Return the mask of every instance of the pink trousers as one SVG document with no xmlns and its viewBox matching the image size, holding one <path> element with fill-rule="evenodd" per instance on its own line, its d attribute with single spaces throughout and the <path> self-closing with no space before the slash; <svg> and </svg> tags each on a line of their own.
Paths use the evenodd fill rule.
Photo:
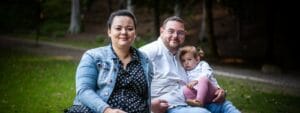
<svg viewBox="0 0 300 113">
<path fill-rule="evenodd" d="M 183 90 L 186 99 L 194 99 L 198 100 L 202 103 L 205 104 L 212 103 L 212 100 L 216 97 L 215 93 L 218 88 L 211 83 L 207 77 L 200 77 L 198 81 L 198 84 L 192 89 L 191 89 L 186 86 L 185 86 Z"/>
</svg>

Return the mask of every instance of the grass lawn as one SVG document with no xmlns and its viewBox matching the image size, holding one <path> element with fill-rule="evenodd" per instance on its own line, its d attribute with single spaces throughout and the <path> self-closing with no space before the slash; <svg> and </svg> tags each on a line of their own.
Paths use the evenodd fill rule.
<svg viewBox="0 0 300 113">
<path fill-rule="evenodd" d="M 217 76 L 218 81 L 221 86 L 222 87 L 227 90 L 228 94 L 227 99 L 231 101 L 238 108 L 244 113 L 300 113 L 300 101 L 299 103 L 300 98 L 299 94 L 295 95 L 294 91 L 290 91 L 294 89 L 288 89 L 283 87 L 271 85 L 270 84 L 260 83 L 252 81 L 225 77 L 223 76 Z"/>
<path fill-rule="evenodd" d="M 0 65 L 1 70 L 0 73 L 0 107 L 1 113 L 62 113 L 64 109 L 71 105 L 75 94 L 75 79 L 74 75 L 78 61 L 75 61 L 63 59 L 58 59 L 54 57 L 37 55 L 33 55 L 23 52 L 19 49 L 7 49 L 0 48 L 1 52 L 0 59 L 1 64 Z M 277 89 L 273 86 L 266 84 L 256 83 L 256 82 L 217 76 L 217 78 L 221 86 L 229 92 L 227 98 L 231 101 L 244 113 L 300 113 L 300 96 L 294 96 L 286 94 L 285 92 Z"/>
<path fill-rule="evenodd" d="M 0 107 L 1 113 L 62 113 L 63 109 L 71 105 L 75 94 L 75 89 L 74 76 L 77 63 L 74 61 L 63 60 L 57 59 L 50 57 L 31 55 L 28 53 L 24 53 L 20 50 L 6 49 L 1 49 L 0 62 L 1 62 L 0 67 L 1 68 L 0 75 Z"/>
</svg>

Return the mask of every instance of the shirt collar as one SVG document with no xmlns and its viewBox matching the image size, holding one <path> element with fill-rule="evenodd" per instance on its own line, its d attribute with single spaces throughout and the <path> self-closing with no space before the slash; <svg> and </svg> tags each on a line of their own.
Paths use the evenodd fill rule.
<svg viewBox="0 0 300 113">
<path fill-rule="evenodd" d="M 139 61 L 139 56 L 138 58 L 137 50 L 135 48 L 131 47 L 130 46 L 130 51 L 128 52 L 132 53 L 131 56 L 132 57 L 131 61 Z M 113 48 L 111 47 L 113 46 L 110 46 L 111 50 L 112 51 L 114 56 L 113 59 L 119 60 L 119 59 L 116 54 Z"/>
</svg>

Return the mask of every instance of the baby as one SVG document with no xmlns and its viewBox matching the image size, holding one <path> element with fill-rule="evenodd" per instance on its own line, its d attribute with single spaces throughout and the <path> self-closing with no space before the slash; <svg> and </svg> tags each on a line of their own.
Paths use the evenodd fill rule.
<svg viewBox="0 0 300 113">
<path fill-rule="evenodd" d="M 187 103 L 192 106 L 204 106 L 205 104 L 212 103 L 212 100 L 216 97 L 215 93 L 218 88 L 220 88 L 220 87 L 217 82 L 213 75 L 213 71 L 212 69 L 207 62 L 200 60 L 204 55 L 204 54 L 203 50 L 197 51 L 196 47 L 192 46 L 185 46 L 180 49 L 179 54 L 180 59 L 182 64 L 188 75 L 188 79 L 189 83 L 187 85 L 183 90 L 186 100 Z"/>
</svg>

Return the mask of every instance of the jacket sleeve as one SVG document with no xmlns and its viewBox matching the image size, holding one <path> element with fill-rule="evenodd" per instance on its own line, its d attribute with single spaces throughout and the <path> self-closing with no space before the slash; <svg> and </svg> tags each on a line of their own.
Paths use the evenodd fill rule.
<svg viewBox="0 0 300 113">
<path fill-rule="evenodd" d="M 77 68 L 76 75 L 76 94 L 81 102 L 85 105 L 87 106 L 97 113 L 104 112 L 104 109 L 109 106 L 106 102 L 104 102 L 96 92 L 97 84 L 98 72 L 97 67 L 95 61 L 91 55 L 86 52 L 81 59 L 81 60 Z"/>
</svg>

